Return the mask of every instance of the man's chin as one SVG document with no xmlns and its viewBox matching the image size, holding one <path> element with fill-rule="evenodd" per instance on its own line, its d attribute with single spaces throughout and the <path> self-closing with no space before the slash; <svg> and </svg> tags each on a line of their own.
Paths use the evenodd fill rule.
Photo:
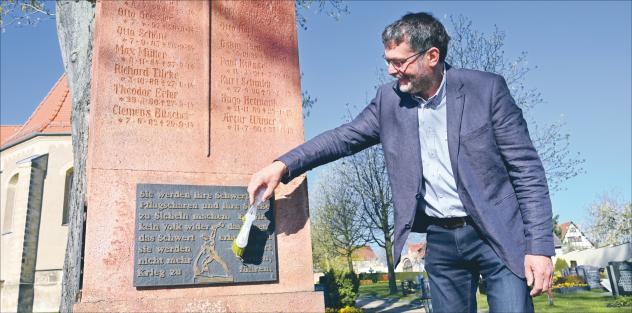
<svg viewBox="0 0 632 313">
<path fill-rule="evenodd" d="M 400 81 L 399 86 L 399 90 L 402 92 L 406 93 L 410 93 L 412 91 L 413 87 L 411 83 L 410 82 L 403 84 Z"/>
</svg>

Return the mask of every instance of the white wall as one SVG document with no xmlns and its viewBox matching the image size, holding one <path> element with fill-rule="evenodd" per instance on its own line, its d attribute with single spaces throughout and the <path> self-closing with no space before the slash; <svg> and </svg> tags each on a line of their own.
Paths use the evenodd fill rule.
<svg viewBox="0 0 632 313">
<path fill-rule="evenodd" d="M 593 248 L 579 251 L 575 251 L 559 255 L 556 257 L 566 260 L 570 265 L 571 261 L 576 261 L 578 265 L 590 265 L 600 267 L 606 267 L 609 261 L 623 261 L 632 259 L 632 243 L 626 243 L 621 245 L 598 248 Z"/>
</svg>

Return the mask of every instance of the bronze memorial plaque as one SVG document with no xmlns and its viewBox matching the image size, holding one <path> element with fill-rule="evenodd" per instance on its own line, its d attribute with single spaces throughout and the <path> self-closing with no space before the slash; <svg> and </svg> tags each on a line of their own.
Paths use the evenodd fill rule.
<svg viewBox="0 0 632 313">
<path fill-rule="evenodd" d="M 273 211 L 270 201 L 264 202 L 257 207 L 257 216 L 251 228 L 247 247 L 241 258 L 234 254 L 231 247 L 242 225 L 242 217 L 249 209 L 247 187 L 150 184 L 138 184 L 136 194 L 136 214 L 134 272 L 134 286 L 139 287 L 260 282 L 277 281 L 277 265 L 276 240 Z"/>
</svg>

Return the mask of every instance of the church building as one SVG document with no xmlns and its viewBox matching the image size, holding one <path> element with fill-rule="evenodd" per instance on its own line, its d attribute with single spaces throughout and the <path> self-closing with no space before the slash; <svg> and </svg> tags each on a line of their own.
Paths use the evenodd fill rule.
<svg viewBox="0 0 632 313">
<path fill-rule="evenodd" d="M 71 98 L 67 83 L 67 78 L 64 74 L 23 125 L 0 125 L 0 231 L 1 235 L 0 312 L 50 312 L 59 310 L 62 276 L 68 228 L 69 189 L 72 181 L 73 163 L 70 116 L 71 108 Z"/>
</svg>

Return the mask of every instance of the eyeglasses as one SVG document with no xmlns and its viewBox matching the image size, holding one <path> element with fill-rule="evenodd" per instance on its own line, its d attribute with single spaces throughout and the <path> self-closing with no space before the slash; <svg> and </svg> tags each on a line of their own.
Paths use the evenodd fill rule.
<svg viewBox="0 0 632 313">
<path fill-rule="evenodd" d="M 384 57 L 385 64 L 388 66 L 393 66 L 396 70 L 400 71 L 404 65 L 409 65 L 408 61 L 415 57 L 417 57 L 426 53 L 430 48 L 423 50 L 416 53 L 404 59 L 393 59 L 389 60 Z"/>
</svg>

